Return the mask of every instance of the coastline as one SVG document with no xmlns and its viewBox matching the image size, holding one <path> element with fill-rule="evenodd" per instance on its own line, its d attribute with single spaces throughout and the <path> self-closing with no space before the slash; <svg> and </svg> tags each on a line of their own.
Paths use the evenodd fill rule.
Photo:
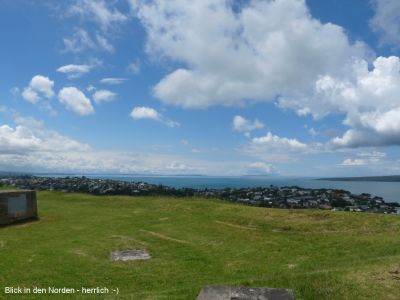
<svg viewBox="0 0 400 300">
<path fill-rule="evenodd" d="M 304 178 L 292 177 L 253 176 L 184 176 L 166 175 L 162 176 L 150 175 L 134 175 L 128 176 L 120 175 L 97 174 L 93 175 L 83 175 L 89 178 L 96 179 L 107 179 L 127 181 L 141 181 L 153 184 L 160 184 L 177 188 L 193 188 L 197 189 L 208 188 L 214 189 L 233 188 L 262 187 L 267 187 L 271 185 L 280 187 L 289 186 L 298 186 L 304 188 L 308 188 L 319 189 L 323 188 L 330 189 L 340 189 L 347 190 L 355 194 L 369 193 L 374 196 L 382 197 L 387 201 L 400 202 L 400 185 L 393 182 L 374 182 L 352 181 L 340 181 L 320 180 L 316 177 L 308 177 Z"/>
<path fill-rule="evenodd" d="M 9 186 L 25 189 L 56 191 L 71 193 L 86 193 L 96 195 L 118 195 L 141 196 L 160 196 L 213 198 L 250 205 L 264 207 L 281 208 L 304 209 L 343 210 L 357 212 L 367 212 L 391 214 L 400 214 L 400 203 L 386 201 L 381 197 L 374 196 L 368 193 L 355 194 L 343 189 L 319 188 L 306 188 L 295 185 L 288 185 L 280 187 L 272 184 L 267 187 L 258 186 L 254 187 L 224 188 L 176 188 L 168 185 L 154 184 L 143 181 L 130 181 L 81 177 L 43 177 L 24 175 L 26 176 L 6 177 L 0 178 L 0 185 Z"/>
</svg>

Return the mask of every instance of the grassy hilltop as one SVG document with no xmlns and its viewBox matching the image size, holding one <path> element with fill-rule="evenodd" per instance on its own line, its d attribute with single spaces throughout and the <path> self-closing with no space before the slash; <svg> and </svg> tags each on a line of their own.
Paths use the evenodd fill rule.
<svg viewBox="0 0 400 300">
<path fill-rule="evenodd" d="M 346 213 L 308 210 L 282 210 L 251 207 L 211 200 L 113 196 L 108 197 L 52 192 L 38 192 L 40 221 L 0 228 L 0 298 L 15 299 L 44 299 L 42 295 L 22 297 L 18 295 L 13 297 L 3 294 L 3 286 L 46 287 L 119 287 L 121 299 L 194 299 L 203 285 L 220 284 L 290 288 L 295 290 L 298 299 L 400 299 L 400 216 Z M 153 258 L 147 261 L 114 262 L 109 259 L 112 250 L 147 249 Z M 77 299 L 76 295 L 62 297 L 68 299 Z"/>
</svg>

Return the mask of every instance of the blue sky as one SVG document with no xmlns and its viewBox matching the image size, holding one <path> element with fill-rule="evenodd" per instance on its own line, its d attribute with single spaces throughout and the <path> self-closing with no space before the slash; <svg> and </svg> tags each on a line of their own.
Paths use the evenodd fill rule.
<svg viewBox="0 0 400 300">
<path fill-rule="evenodd" d="M 101 173 L 244 175 L 299 176 L 346 176 L 400 174 L 400 52 L 400 2 L 396 0 L 307 0 L 251 0 L 247 1 L 209 0 L 194 1 L 174 0 L 114 0 L 29 1 L 18 0 L 0 2 L 0 129 L 0 171 Z"/>
</svg>

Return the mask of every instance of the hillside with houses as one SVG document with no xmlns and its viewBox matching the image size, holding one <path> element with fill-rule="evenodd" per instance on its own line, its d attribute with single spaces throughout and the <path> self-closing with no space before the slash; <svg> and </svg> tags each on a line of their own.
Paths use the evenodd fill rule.
<svg viewBox="0 0 400 300">
<path fill-rule="evenodd" d="M 294 186 L 290 187 L 283 187 L 271 186 L 267 187 L 245 188 L 205 189 L 177 188 L 140 182 L 136 182 L 102 179 L 95 179 L 84 177 L 42 177 L 25 175 L 5 176 L 0 179 L 0 184 L 4 186 L 10 186 L 23 189 L 58 191 L 69 193 L 87 193 L 97 195 L 163 196 L 215 198 L 254 206 L 289 209 L 316 209 L 340 211 L 400 214 L 400 204 L 396 202 L 387 202 L 381 197 L 373 196 L 367 193 L 363 193 L 359 195 L 353 194 L 348 191 L 335 189 L 311 189 Z"/>
</svg>

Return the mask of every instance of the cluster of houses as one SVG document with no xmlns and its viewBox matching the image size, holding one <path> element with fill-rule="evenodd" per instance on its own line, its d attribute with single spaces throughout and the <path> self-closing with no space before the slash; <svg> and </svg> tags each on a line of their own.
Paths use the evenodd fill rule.
<svg viewBox="0 0 400 300">
<path fill-rule="evenodd" d="M 367 212 L 393 214 L 400 214 L 400 203 L 394 202 L 385 202 L 382 197 L 374 197 L 367 193 L 359 195 L 352 194 L 348 191 L 335 189 L 309 189 L 297 187 L 279 187 L 271 186 L 267 188 L 251 188 L 220 190 L 208 191 L 205 196 L 210 197 L 214 197 L 256 206 L 279 208 L 317 209 L 340 211 L 363 212 Z"/>
<path fill-rule="evenodd" d="M 367 212 L 393 214 L 400 214 L 400 204 L 396 202 L 385 202 L 383 198 L 379 197 L 372 197 L 370 194 L 364 193 L 360 195 L 356 195 L 344 190 L 332 189 L 309 189 L 297 187 L 281 187 L 271 186 L 267 187 L 247 188 L 205 189 L 176 188 L 160 185 L 151 184 L 143 182 L 136 182 L 101 179 L 95 179 L 84 177 L 41 177 L 26 175 L 22 176 L 13 176 L 0 178 L 0 186 L 12 186 L 24 189 L 88 193 L 98 195 L 148 195 L 157 196 L 202 197 L 215 198 L 256 206 L 278 208 L 309 209 L 316 209 L 359 212 Z"/>
<path fill-rule="evenodd" d="M 8 186 L 12 186 L 24 189 L 44 190 L 53 191 L 71 192 L 88 193 L 98 195 L 146 195 L 153 191 L 157 190 L 158 186 L 142 182 L 132 182 L 101 179 L 91 179 L 84 176 L 82 177 L 42 177 L 26 175 L 19 176 L 15 176 L 0 178 L 0 185 Z"/>
</svg>

